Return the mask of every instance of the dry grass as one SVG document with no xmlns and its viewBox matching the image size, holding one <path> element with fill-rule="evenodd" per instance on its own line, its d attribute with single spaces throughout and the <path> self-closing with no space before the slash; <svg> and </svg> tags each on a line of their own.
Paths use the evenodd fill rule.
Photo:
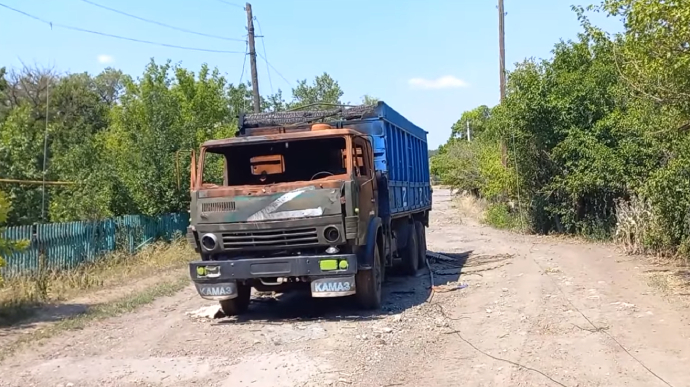
<svg viewBox="0 0 690 387">
<path fill-rule="evenodd" d="M 181 268 L 194 257 L 194 253 L 183 238 L 169 243 L 158 243 L 148 246 L 135 255 L 119 252 L 108 255 L 94 263 L 84 265 L 71 270 L 44 273 L 34 276 L 6 280 L 0 288 L 0 323 L 9 324 L 31 316 L 42 305 L 55 303 L 88 293 L 128 283 L 151 276 L 153 272 L 158 276 L 172 270 Z"/>
<path fill-rule="evenodd" d="M 173 295 L 189 284 L 188 276 L 178 276 L 148 287 L 142 290 L 131 293 L 109 302 L 92 306 L 83 313 L 75 315 L 45 326 L 41 329 L 35 329 L 19 336 L 19 338 L 4 345 L 0 346 L 0 361 L 13 353 L 18 349 L 26 345 L 39 343 L 63 331 L 69 330 L 82 329 L 90 322 L 112 317 L 131 312 L 142 306 L 150 303 L 158 298 Z"/>
<path fill-rule="evenodd" d="M 485 200 L 477 198 L 473 196 L 460 194 L 453 199 L 453 208 L 458 211 L 462 218 L 469 219 L 482 223 L 485 221 L 485 214 L 488 207 L 488 203 Z"/>
<path fill-rule="evenodd" d="M 614 238 L 615 242 L 622 246 L 625 252 L 629 254 L 641 254 L 648 253 L 644 243 L 655 224 L 650 204 L 646 201 L 637 197 L 632 197 L 630 201 L 623 201 L 621 200 L 616 203 L 616 216 L 617 220 Z"/>
<path fill-rule="evenodd" d="M 686 269 L 674 269 L 670 270 L 665 270 L 651 271 L 647 273 L 648 277 L 647 276 L 648 285 L 657 289 L 667 296 L 690 296 L 690 272 Z"/>
</svg>

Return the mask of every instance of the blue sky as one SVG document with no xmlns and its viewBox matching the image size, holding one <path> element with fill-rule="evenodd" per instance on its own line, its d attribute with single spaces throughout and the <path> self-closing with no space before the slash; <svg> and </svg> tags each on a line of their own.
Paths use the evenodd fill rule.
<svg viewBox="0 0 690 387">
<path fill-rule="evenodd" d="M 270 80 L 266 64 L 259 58 L 259 82 L 262 95 L 281 88 L 287 97 L 297 79 L 310 79 L 326 71 L 338 81 L 345 92 L 344 102 L 358 103 L 365 93 L 383 100 L 429 133 L 430 149 L 446 141 L 452 125 L 464 111 L 482 104 L 494 106 L 499 100 L 497 7 L 495 0 L 328 0 L 252 0 L 252 8 L 263 33 L 267 59 L 283 77 L 271 69 Z M 49 26 L 0 7 L 0 66 L 19 66 L 23 63 L 53 66 L 60 71 L 96 73 L 108 66 L 116 67 L 137 77 L 152 56 L 158 61 L 170 59 L 196 71 L 204 63 L 217 67 L 235 84 L 239 81 L 244 58 L 245 42 L 229 41 L 187 34 L 136 20 L 95 7 L 80 0 L 0 0 L 4 4 L 53 22 L 111 34 L 177 45 L 241 52 L 234 54 L 194 52 L 118 40 Z M 581 27 L 569 6 L 578 0 L 505 0 L 506 18 L 506 60 L 508 69 L 526 57 L 548 58 L 555 42 L 575 38 Z M 142 17 L 204 33 L 242 39 L 246 34 L 246 15 L 241 7 L 244 2 L 211 0 L 91 0 L 97 3 Z M 620 23 L 610 19 L 594 18 L 595 23 L 609 30 L 618 30 Z M 263 55 L 262 40 L 257 39 L 257 51 Z"/>
</svg>

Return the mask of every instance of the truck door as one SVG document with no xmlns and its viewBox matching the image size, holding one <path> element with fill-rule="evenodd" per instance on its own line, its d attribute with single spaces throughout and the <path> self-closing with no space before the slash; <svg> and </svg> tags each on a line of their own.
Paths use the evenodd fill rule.
<svg viewBox="0 0 690 387">
<path fill-rule="evenodd" d="M 376 181 L 373 166 L 373 156 L 371 144 L 362 137 L 356 137 L 353 143 L 353 159 L 355 176 L 358 190 L 359 212 L 359 231 L 360 243 L 364 243 L 364 239 L 370 218 L 378 214 L 376 202 Z"/>
</svg>

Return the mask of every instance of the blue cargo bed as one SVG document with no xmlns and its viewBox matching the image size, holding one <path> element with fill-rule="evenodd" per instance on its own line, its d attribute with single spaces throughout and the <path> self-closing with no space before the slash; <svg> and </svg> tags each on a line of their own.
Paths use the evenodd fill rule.
<svg viewBox="0 0 690 387">
<path fill-rule="evenodd" d="M 351 128 L 371 136 L 374 153 L 375 170 L 381 177 L 379 188 L 379 215 L 384 218 L 389 217 L 395 218 L 429 210 L 431 206 L 431 192 L 427 137 L 427 132 L 412 123 L 382 101 L 373 106 L 338 107 L 331 110 L 275 112 L 253 114 L 246 116 L 240 114 L 240 136 L 251 133 L 253 129 L 269 126 L 287 126 L 286 131 L 298 130 L 293 124 L 312 122 L 327 122 L 335 128 Z"/>
<path fill-rule="evenodd" d="M 427 132 L 412 123 L 383 102 L 379 102 L 370 112 L 362 118 L 343 122 L 342 127 L 351 127 L 361 132 L 372 136 L 376 171 L 382 173 L 386 178 L 388 187 L 379 187 L 380 213 L 382 217 L 388 216 L 395 217 L 430 209 L 431 205 L 431 192 L 427 137 Z"/>
</svg>

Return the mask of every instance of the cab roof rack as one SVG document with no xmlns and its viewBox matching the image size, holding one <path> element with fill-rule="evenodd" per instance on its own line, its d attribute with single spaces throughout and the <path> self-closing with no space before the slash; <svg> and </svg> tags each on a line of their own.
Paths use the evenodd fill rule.
<svg viewBox="0 0 690 387">
<path fill-rule="evenodd" d="M 249 135 L 247 129 L 274 127 L 291 127 L 308 126 L 314 123 L 324 123 L 335 124 L 342 121 L 359 120 L 367 118 L 375 118 L 379 116 L 377 107 L 383 102 L 380 102 L 376 105 L 355 105 L 315 104 L 304 106 L 298 109 L 304 109 L 316 106 L 322 107 L 327 106 L 332 108 L 321 110 L 293 110 L 278 112 L 274 112 L 243 114 L 239 115 L 238 127 L 240 136 Z"/>
</svg>

